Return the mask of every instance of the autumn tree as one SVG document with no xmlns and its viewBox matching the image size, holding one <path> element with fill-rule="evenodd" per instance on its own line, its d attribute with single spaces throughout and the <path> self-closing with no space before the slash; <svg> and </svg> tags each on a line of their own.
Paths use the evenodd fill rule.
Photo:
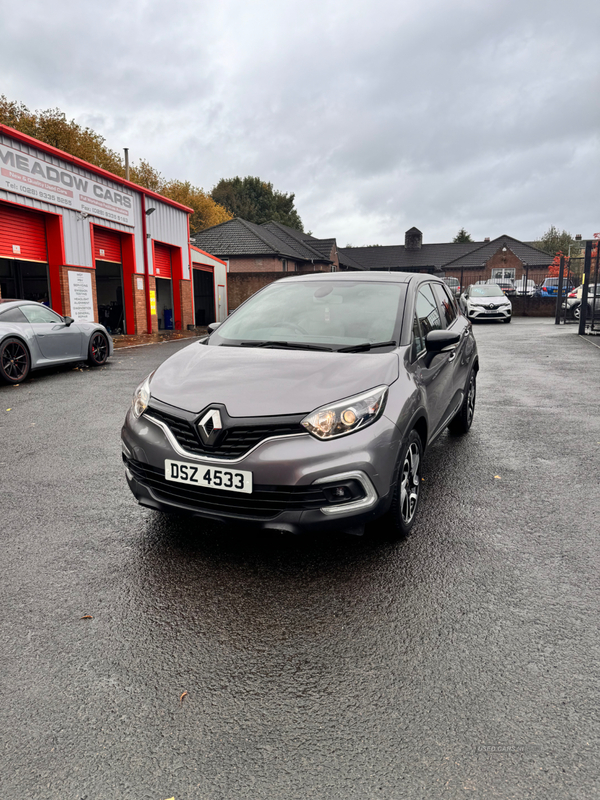
<svg viewBox="0 0 600 800">
<path fill-rule="evenodd" d="M 174 180 L 164 184 L 161 190 L 161 194 L 175 201 L 192 208 L 194 212 L 190 218 L 190 233 L 193 235 L 205 229 L 226 221 L 232 218 L 232 214 L 216 202 L 205 192 L 201 189 L 191 185 L 189 181 Z"/>
<path fill-rule="evenodd" d="M 271 221 L 276 221 L 303 232 L 303 224 L 297 211 L 294 207 L 295 194 L 286 194 L 273 189 L 273 185 L 256 177 L 248 176 L 243 179 L 237 176 L 230 179 L 221 179 L 211 192 L 212 199 L 226 209 L 234 216 L 259 224 Z"/>
<path fill-rule="evenodd" d="M 454 238 L 452 243 L 469 243 L 474 241 L 469 234 L 463 226 Z"/>
<path fill-rule="evenodd" d="M 121 178 L 125 177 L 124 161 L 119 154 L 108 147 L 105 138 L 88 127 L 84 128 L 73 120 L 67 120 L 66 115 L 58 108 L 32 112 L 23 103 L 10 101 L 2 94 L 0 100 L 0 122 L 30 136 L 108 171 Z M 212 199 L 210 195 L 199 188 L 191 185 L 189 181 L 167 180 L 147 160 L 141 159 L 130 166 L 130 181 L 194 209 L 190 219 L 190 232 L 195 233 L 231 218 L 231 214 Z"/>
</svg>

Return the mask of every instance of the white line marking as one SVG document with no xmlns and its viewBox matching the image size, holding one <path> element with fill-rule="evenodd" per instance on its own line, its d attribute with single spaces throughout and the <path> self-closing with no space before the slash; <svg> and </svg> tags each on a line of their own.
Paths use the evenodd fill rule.
<svg viewBox="0 0 600 800">
<path fill-rule="evenodd" d="M 582 335 L 578 334 L 579 338 L 583 339 L 586 341 L 591 345 L 600 349 L 600 345 L 597 344 L 593 342 L 586 338 L 586 335 Z"/>
</svg>

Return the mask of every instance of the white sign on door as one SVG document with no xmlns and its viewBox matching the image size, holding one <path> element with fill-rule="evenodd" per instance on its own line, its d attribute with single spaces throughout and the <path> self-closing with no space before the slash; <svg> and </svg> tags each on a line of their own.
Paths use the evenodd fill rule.
<svg viewBox="0 0 600 800">
<path fill-rule="evenodd" d="M 70 303 L 70 316 L 77 322 L 94 322 L 94 312 L 91 276 L 88 272 L 81 272 L 69 271 L 68 276 Z"/>
</svg>

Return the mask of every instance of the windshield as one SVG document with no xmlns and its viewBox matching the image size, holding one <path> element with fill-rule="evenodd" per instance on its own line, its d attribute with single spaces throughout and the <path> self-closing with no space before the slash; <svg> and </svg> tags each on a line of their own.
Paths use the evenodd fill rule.
<svg viewBox="0 0 600 800">
<path fill-rule="evenodd" d="M 470 291 L 470 296 L 475 297 L 489 297 L 504 296 L 502 289 L 496 284 L 489 284 L 491 285 L 473 286 Z"/>
<path fill-rule="evenodd" d="M 211 344 L 234 344 L 261 342 L 319 345 L 334 349 L 356 345 L 389 342 L 395 339 L 404 298 L 405 285 L 397 283 L 337 280 L 323 281 L 283 281 L 272 284 L 252 297 L 218 328 L 210 340 Z"/>
</svg>

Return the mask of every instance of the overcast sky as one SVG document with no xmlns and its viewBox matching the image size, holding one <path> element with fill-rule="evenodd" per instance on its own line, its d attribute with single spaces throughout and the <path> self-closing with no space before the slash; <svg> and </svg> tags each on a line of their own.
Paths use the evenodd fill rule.
<svg viewBox="0 0 600 800">
<path fill-rule="evenodd" d="M 69 117 L 100 132 L 115 151 L 128 146 L 133 159 L 144 157 L 166 177 L 187 180 L 208 190 L 222 177 L 255 175 L 296 196 L 296 205 L 306 229 L 321 237 L 336 237 L 339 244 L 403 244 L 405 230 L 415 225 L 423 231 L 425 242 L 450 241 L 462 225 L 478 240 L 506 233 L 525 240 L 537 238 L 552 224 L 588 238 L 600 229 L 600 24 L 599 0 L 325 0 L 142 0 L 89 2 L 22 0 L 3 5 L 0 57 L 0 92 L 35 109 L 58 107 Z"/>
</svg>

